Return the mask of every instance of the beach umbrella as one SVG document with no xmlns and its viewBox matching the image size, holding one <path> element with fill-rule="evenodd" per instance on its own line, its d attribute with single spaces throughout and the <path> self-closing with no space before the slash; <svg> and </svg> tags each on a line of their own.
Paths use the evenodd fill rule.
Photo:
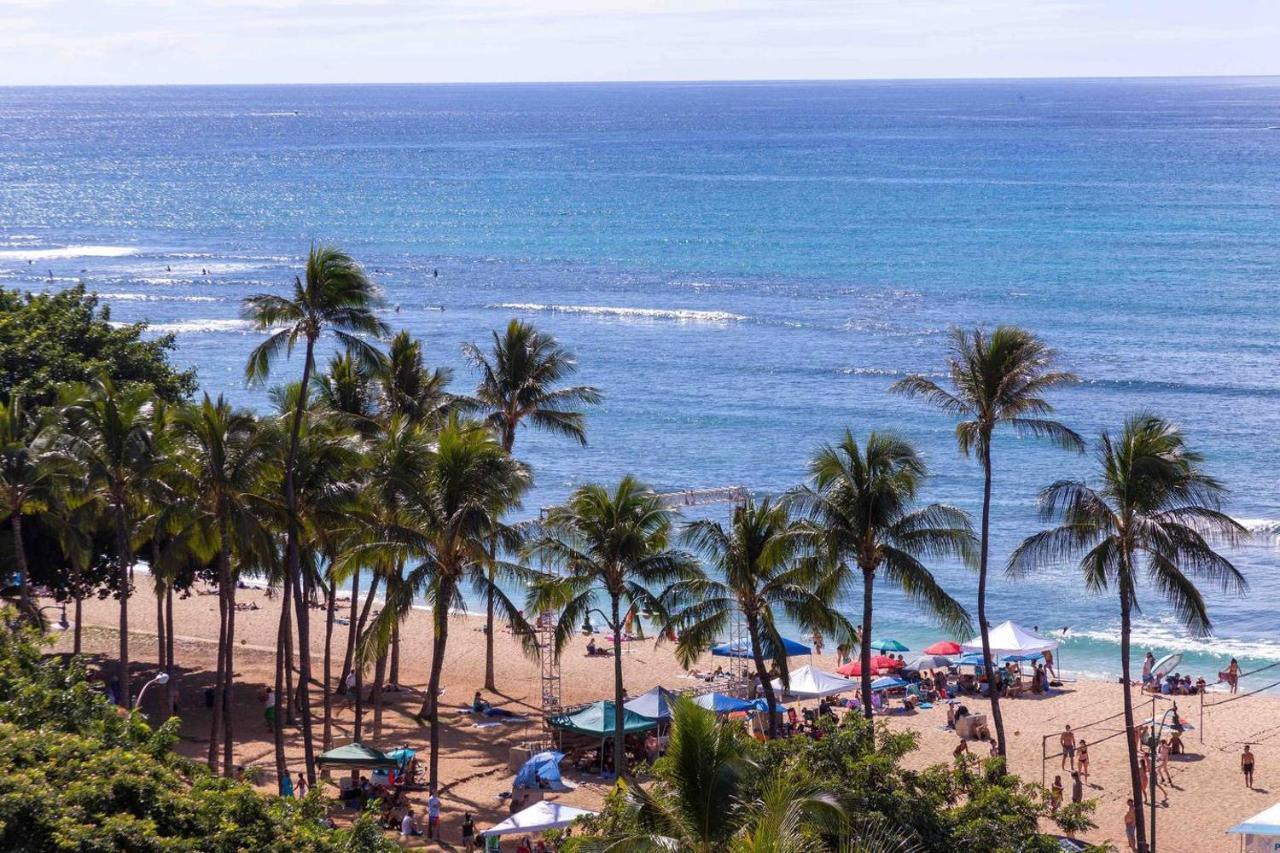
<svg viewBox="0 0 1280 853">
<path fill-rule="evenodd" d="M 882 670 L 894 671 L 904 667 L 904 662 L 885 655 L 876 655 L 871 657 L 871 675 L 877 675 Z M 862 671 L 860 658 L 836 669 L 837 674 L 847 677 L 861 676 Z"/>
<path fill-rule="evenodd" d="M 907 646 L 894 639 L 881 639 L 870 642 L 870 648 L 882 652 L 889 652 L 900 653 L 910 650 Z"/>
<path fill-rule="evenodd" d="M 886 676 L 874 680 L 871 684 L 871 689 L 876 692 L 898 688 L 905 687 L 907 683 L 901 679 L 894 676 Z"/>
<path fill-rule="evenodd" d="M 712 647 L 711 652 L 713 656 L 740 658 L 753 658 L 750 642 L 744 638 L 736 641 L 722 643 Z M 803 643 L 785 637 L 782 638 L 784 651 L 788 657 L 813 654 L 812 649 Z M 768 638 L 764 638 L 761 643 L 763 656 L 768 659 L 775 657 L 772 643 Z"/>
<path fill-rule="evenodd" d="M 960 654 L 962 650 L 959 644 L 953 641 L 948 640 L 944 640 L 935 643 L 927 647 L 924 651 L 925 654 L 936 655 L 954 656 Z"/>
<path fill-rule="evenodd" d="M 952 665 L 952 660 L 948 657 L 942 655 L 932 654 L 927 654 L 919 656 L 908 663 L 905 669 L 917 671 L 948 668 Z"/>
<path fill-rule="evenodd" d="M 1031 653 L 1027 654 L 1020 654 L 1008 655 L 1000 659 L 1003 662 L 1013 662 L 1018 663 L 1035 661 L 1042 658 L 1042 653 Z"/>
<path fill-rule="evenodd" d="M 1183 656 L 1181 652 L 1174 652 L 1160 659 L 1153 665 L 1152 672 L 1154 674 L 1160 673 L 1165 674 L 1171 673 L 1181 663 Z"/>
<path fill-rule="evenodd" d="M 750 703 L 755 711 L 762 713 L 767 713 L 768 707 L 768 703 L 764 698 L 759 698 L 754 700 Z M 786 714 L 787 708 L 783 705 L 779 703 L 775 705 L 775 711 L 780 714 Z"/>
<path fill-rule="evenodd" d="M 1171 719 L 1165 719 L 1163 722 L 1166 730 L 1172 730 L 1176 728 L 1180 731 L 1194 731 L 1196 727 L 1179 716 L 1178 725 L 1175 727 Z M 1151 726 L 1161 721 L 1148 718 L 1142 721 L 1141 725 Z"/>
<path fill-rule="evenodd" d="M 855 660 L 836 669 L 836 673 L 845 677 L 859 677 L 862 673 L 861 660 Z M 879 670 L 873 665 L 870 672 L 873 676 L 879 674 Z"/>
</svg>

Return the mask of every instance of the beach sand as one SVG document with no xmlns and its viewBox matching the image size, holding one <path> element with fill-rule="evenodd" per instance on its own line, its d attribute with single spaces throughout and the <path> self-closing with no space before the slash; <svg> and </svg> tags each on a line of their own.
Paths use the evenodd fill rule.
<svg viewBox="0 0 1280 853">
<path fill-rule="evenodd" d="M 442 683 L 442 834 L 457 849 L 463 812 L 470 812 L 481 830 L 506 817 L 509 810 L 497 794 L 510 789 L 509 749 L 541 738 L 539 669 L 506 631 L 498 630 L 497 694 L 485 694 L 492 703 L 529 716 L 528 722 L 478 726 L 475 719 L 458 711 L 483 683 L 485 647 L 481 616 L 451 616 L 449 648 Z M 1280 800 L 1280 698 L 1252 696 L 1205 710 L 1205 727 L 1183 735 L 1188 754 L 1173 761 L 1169 806 L 1157 808 L 1158 848 L 1171 853 L 1239 850 L 1239 841 L 1224 830 Z M 1085 726 L 1121 711 L 1120 684 L 1083 680 L 1045 697 L 1011 699 L 1003 704 L 1012 771 L 1037 783 L 1045 767 L 1047 784 L 1060 772 L 1069 797 L 1070 778 L 1055 758 L 1042 766 L 1042 742 L 1048 737 L 1047 753 L 1057 753 L 1057 735 L 1068 722 L 1090 744 L 1091 766 L 1086 796 L 1098 799 L 1097 830 L 1081 837 L 1093 841 L 1107 839 L 1126 850 L 1123 828 L 1126 764 L 1121 718 Z M 264 769 L 263 790 L 275 790 L 272 740 L 265 727 L 259 694 L 272 682 L 279 596 L 269 601 L 260 589 L 241 589 L 237 600 L 261 609 L 237 612 L 235 755 L 237 763 Z M 175 601 L 176 658 L 181 674 L 182 753 L 201 760 L 207 752 L 209 717 L 202 698 L 216 660 L 217 597 L 195 594 Z M 402 629 L 401 692 L 388 693 L 381 738 L 370 737 L 372 715 L 366 707 L 364 741 L 381 748 L 416 747 L 425 776 L 427 728 L 412 717 L 420 706 L 430 658 L 430 614 L 419 610 Z M 669 645 L 633 642 L 623 656 L 625 683 L 632 696 L 660 684 L 676 690 L 697 685 L 676 665 Z M 562 660 L 562 699 L 566 704 L 612 697 L 612 660 L 584 656 L 585 639 L 576 636 Z M 918 731 L 921 748 L 905 762 L 912 768 L 949 760 L 957 738 L 944 728 L 945 712 L 941 706 L 912 715 L 887 717 L 889 727 Z M 83 651 L 101 666 L 113 660 L 119 607 L 110 599 L 83 603 Z M 136 679 L 154 674 L 157 654 L 154 598 L 138 593 L 129 610 Z M 550 797 L 574 806 L 597 808 L 609 786 L 592 776 L 565 772 L 578 789 Z M 1240 746 L 1248 740 L 1257 756 L 1256 789 L 1245 789 L 1239 767 Z M 342 697 L 335 697 L 335 740 L 341 745 L 349 735 L 354 712 Z M 321 678 L 324 612 L 316 610 L 312 622 L 314 676 Z M 333 638 L 333 679 L 337 680 L 345 648 L 346 626 L 337 625 Z M 1199 697 L 1184 697 L 1179 706 L 1183 720 L 1200 725 Z M 300 740 L 288 730 L 289 767 L 295 773 L 302 767 Z M 160 709 L 162 689 L 150 690 L 143 710 L 156 714 Z M 321 693 L 312 690 L 316 738 L 320 736 Z M 425 792 L 411 797 L 420 821 L 425 814 Z M 836 667 L 835 655 L 822 655 L 813 662 L 827 670 Z M 54 649 L 70 651 L 71 634 L 61 634 Z M 983 700 L 966 702 L 975 714 L 987 711 Z M 1150 716 L 1151 701 L 1140 704 L 1139 720 Z M 1228 699 L 1226 694 L 1210 694 L 1209 703 Z"/>
</svg>

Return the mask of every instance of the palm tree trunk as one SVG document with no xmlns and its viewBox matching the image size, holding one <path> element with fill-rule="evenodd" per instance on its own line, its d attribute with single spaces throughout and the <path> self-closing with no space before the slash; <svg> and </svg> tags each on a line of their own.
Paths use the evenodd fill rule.
<svg viewBox="0 0 1280 853">
<path fill-rule="evenodd" d="M 285 700 L 285 671 L 288 652 L 287 641 L 290 631 L 289 579 L 286 575 L 282 586 L 281 611 L 278 627 L 274 689 L 276 702 L 273 735 L 276 771 L 278 783 L 288 771 L 285 762 L 283 726 L 285 721 L 282 712 Z"/>
<path fill-rule="evenodd" d="M 73 643 L 73 655 L 78 656 L 81 654 L 82 647 L 81 643 L 82 639 L 82 606 L 83 596 L 78 594 L 74 598 L 75 607 L 74 616 L 75 621 Z"/>
<path fill-rule="evenodd" d="M 355 595 L 353 591 L 353 609 L 352 630 L 349 636 L 348 651 L 341 683 L 345 684 L 345 677 L 351 670 L 356 642 L 363 634 L 371 613 L 372 607 L 380 581 L 380 575 L 373 573 L 371 579 L 371 583 L 360 611 L 358 619 L 354 618 L 355 610 Z"/>
<path fill-rule="evenodd" d="M 347 677 L 351 670 L 359 619 L 359 599 L 360 571 L 358 568 L 352 576 L 350 593 L 351 603 L 345 654 L 337 686 L 337 690 L 344 690 Z"/>
<path fill-rule="evenodd" d="M 371 696 L 373 707 L 373 738 L 376 742 L 381 736 L 382 726 L 382 689 L 386 671 L 387 655 L 383 654 L 378 657 L 375 667 L 374 682 Z"/>
<path fill-rule="evenodd" d="M 157 654 L 158 666 L 161 671 L 167 671 L 167 662 L 166 658 L 168 629 L 166 623 L 164 606 L 166 585 L 160 585 L 155 594 L 157 626 Z"/>
<path fill-rule="evenodd" d="M 15 558 L 18 574 L 19 601 L 22 614 L 27 614 L 31 612 L 29 572 L 25 551 L 22 530 L 22 516 L 20 511 L 16 511 L 11 515 L 15 554 Z"/>
<path fill-rule="evenodd" d="M 211 714 L 210 731 L 207 762 L 211 771 L 217 774 L 220 751 L 220 739 L 222 731 L 222 717 L 225 706 L 224 697 L 226 678 L 226 658 L 228 651 L 228 630 L 227 575 L 226 562 L 228 557 L 225 545 L 219 549 L 219 581 L 218 600 L 220 621 L 219 626 L 217 658 L 214 687 L 214 700 Z"/>
<path fill-rule="evenodd" d="M 165 706 L 164 718 L 168 719 L 174 712 L 174 698 L 177 692 L 175 659 L 174 618 L 173 597 L 174 593 L 173 583 L 166 584 L 165 601 L 166 620 L 168 624 L 166 658 L 166 672 L 170 676 L 164 687 Z M 77 621 L 79 617 L 78 612 L 79 602 L 77 600 Z"/>
<path fill-rule="evenodd" d="M 861 675 L 860 674 L 863 711 L 864 717 L 871 722 L 873 715 L 871 679 L 871 654 L 874 580 L 874 570 L 863 567 L 863 613 L 861 626 L 860 649 Z M 874 729 L 869 729 L 870 737 L 874 738 Z"/>
<path fill-rule="evenodd" d="M 980 629 L 984 663 L 984 671 L 987 677 L 993 724 L 997 745 L 997 754 L 1002 757 L 1006 755 L 1006 743 L 1000 701 L 1000 683 L 994 667 L 990 645 L 989 626 L 986 614 L 986 592 L 988 575 L 989 535 L 992 482 L 992 467 L 990 453 L 990 436 L 983 439 L 984 488 L 980 546 L 980 557 L 977 598 L 977 613 Z"/>
<path fill-rule="evenodd" d="M 431 667 L 427 688 L 426 706 L 430 730 L 429 791 L 434 794 L 438 792 L 439 745 L 439 706 L 438 699 L 439 685 L 444 663 L 448 632 L 448 602 L 453 600 L 453 581 L 443 580 L 433 608 L 433 618 L 435 629 Z"/>
<path fill-rule="evenodd" d="M 363 697 L 363 668 L 358 662 L 353 662 L 353 671 L 355 675 L 354 688 L 354 703 L 353 742 L 362 742 L 362 728 L 364 708 Z"/>
<path fill-rule="evenodd" d="M 759 624 L 755 613 L 749 611 L 746 615 L 748 633 L 750 637 L 752 654 L 756 672 L 761 684 L 768 710 L 768 736 L 770 740 L 777 738 L 778 732 L 779 718 L 776 709 L 777 704 L 775 691 L 772 685 L 762 652 L 762 646 L 759 635 Z"/>
<path fill-rule="evenodd" d="M 395 690 L 399 690 L 400 648 L 400 624 L 397 620 L 392 627 L 392 632 L 390 656 L 390 667 L 389 682 Z"/>
<path fill-rule="evenodd" d="M 1131 787 L 1131 792 L 1136 820 L 1136 830 L 1137 850 L 1147 851 L 1145 820 L 1143 807 L 1143 783 L 1139 770 L 1138 748 L 1133 735 L 1136 730 L 1131 692 L 1130 651 L 1131 616 L 1131 602 L 1128 591 L 1123 585 L 1126 581 L 1121 578 L 1121 657 L 1123 688 L 1123 703 L 1127 750 Z"/>
<path fill-rule="evenodd" d="M 119 659 L 118 670 L 119 692 L 118 702 L 122 707 L 131 708 L 132 702 L 129 667 L 128 607 L 130 595 L 130 551 L 128 529 L 124 506 L 122 501 L 117 505 L 116 518 L 116 534 L 117 566 L 120 601 L 119 624 Z"/>
<path fill-rule="evenodd" d="M 316 781 L 316 774 L 310 694 L 311 662 L 309 636 L 309 610 L 308 601 L 310 597 L 309 579 L 303 576 L 295 587 L 294 597 L 297 610 L 299 655 L 299 712 L 301 717 L 305 768 L 309 784 L 314 785 Z"/>
<path fill-rule="evenodd" d="M 623 695 L 624 689 L 622 659 L 622 643 L 620 611 L 620 603 L 617 595 L 612 595 L 611 600 L 612 628 L 614 641 L 614 675 L 615 679 L 614 700 L 614 734 L 613 743 L 615 775 L 621 779 L 628 773 L 625 758 L 625 735 L 624 728 L 625 710 L 623 706 Z"/>
<path fill-rule="evenodd" d="M 236 591 L 235 580 L 228 570 L 227 587 L 227 624 L 226 651 L 224 664 L 223 703 L 223 774 L 228 778 L 234 777 L 233 730 L 235 701 L 234 692 L 234 658 L 236 599 Z"/>
<path fill-rule="evenodd" d="M 285 718 L 288 726 L 297 726 L 296 709 L 296 695 L 294 677 L 297 668 L 295 663 L 293 622 L 292 581 L 286 590 L 289 597 L 285 600 L 284 605 L 288 611 L 288 620 L 284 639 L 285 661 L 285 668 L 284 672 L 286 693 L 283 698 Z"/>
<path fill-rule="evenodd" d="M 326 622 L 323 661 L 323 720 L 322 741 L 323 749 L 327 751 L 332 748 L 332 700 L 333 692 L 331 688 L 332 664 L 332 638 L 335 622 L 336 592 L 336 583 L 331 576 L 325 590 L 326 600 Z"/>
<path fill-rule="evenodd" d="M 496 532 L 491 538 L 489 548 L 489 555 L 490 561 L 487 570 L 489 585 L 486 591 L 486 618 L 485 631 L 486 653 L 485 690 L 496 691 L 495 658 L 495 602 L 493 589 L 496 581 L 496 567 L 497 537 Z"/>
</svg>

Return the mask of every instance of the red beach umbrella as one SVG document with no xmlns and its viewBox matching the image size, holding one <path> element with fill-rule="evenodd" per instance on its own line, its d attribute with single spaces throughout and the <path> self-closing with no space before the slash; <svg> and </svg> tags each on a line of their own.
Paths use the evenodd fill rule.
<svg viewBox="0 0 1280 853">
<path fill-rule="evenodd" d="M 892 657 L 884 655 L 874 655 L 871 659 L 871 675 L 877 675 L 883 670 L 893 671 L 904 666 L 904 662 Z M 862 673 L 861 663 L 860 659 L 856 659 L 851 662 L 837 669 L 837 674 L 847 677 L 859 677 Z"/>
<path fill-rule="evenodd" d="M 861 675 L 861 664 L 860 660 L 855 660 L 836 669 L 837 674 L 846 677 L 857 677 Z M 871 671 L 872 676 L 878 675 L 878 669 L 873 664 Z"/>
<path fill-rule="evenodd" d="M 935 655 L 952 656 L 957 655 L 961 653 L 961 647 L 957 642 L 944 640 L 935 643 L 924 650 L 925 654 Z"/>
</svg>

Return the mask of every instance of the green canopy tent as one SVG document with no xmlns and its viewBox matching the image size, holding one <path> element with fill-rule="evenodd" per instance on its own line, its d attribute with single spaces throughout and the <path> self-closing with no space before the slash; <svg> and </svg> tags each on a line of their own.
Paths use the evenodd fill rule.
<svg viewBox="0 0 1280 853">
<path fill-rule="evenodd" d="M 358 743 L 354 743 L 335 748 L 321 754 L 316 761 L 320 767 L 336 767 L 358 769 L 396 768 L 400 765 L 397 760 L 374 748 Z"/>
<path fill-rule="evenodd" d="M 604 746 L 606 741 L 615 735 L 615 703 L 608 700 L 601 700 L 570 714 L 563 714 L 550 718 L 549 725 L 561 731 L 584 735 L 600 739 L 601 743 L 600 753 L 602 770 L 605 751 Z M 658 721 L 631 711 L 623 707 L 623 734 L 632 734 L 647 731 L 658 727 Z"/>
</svg>

